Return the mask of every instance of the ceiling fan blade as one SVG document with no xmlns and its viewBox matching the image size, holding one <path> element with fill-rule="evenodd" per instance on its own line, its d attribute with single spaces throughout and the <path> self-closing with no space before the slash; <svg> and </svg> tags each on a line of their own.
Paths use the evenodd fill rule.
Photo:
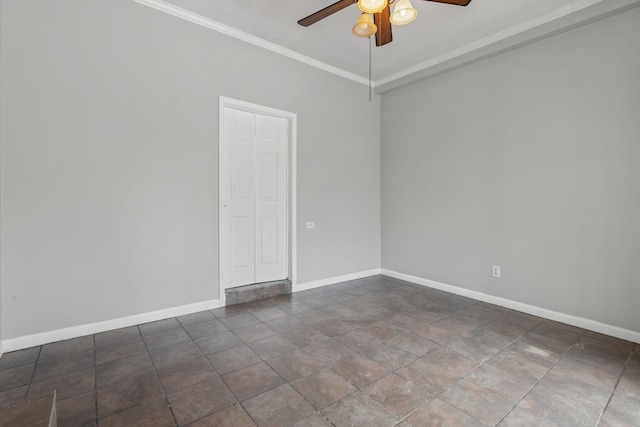
<svg viewBox="0 0 640 427">
<path fill-rule="evenodd" d="M 470 0 L 428 0 L 426 1 L 430 1 L 442 3 L 449 4 L 453 5 L 466 6 L 472 1 Z"/>
<path fill-rule="evenodd" d="M 391 42 L 392 40 L 392 29 L 390 19 L 390 7 L 388 4 L 382 11 L 374 14 L 374 22 L 378 29 L 375 35 L 376 41 L 376 46 L 381 46 Z"/>
<path fill-rule="evenodd" d="M 349 6 L 354 3 L 357 3 L 357 0 L 341 0 L 320 10 L 298 21 L 298 25 L 299 24 L 306 27 L 311 25 L 341 10 Z"/>
</svg>

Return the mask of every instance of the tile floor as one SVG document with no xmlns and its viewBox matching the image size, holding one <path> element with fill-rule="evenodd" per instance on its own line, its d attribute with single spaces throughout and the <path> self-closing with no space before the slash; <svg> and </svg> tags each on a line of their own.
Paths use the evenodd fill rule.
<svg viewBox="0 0 640 427">
<path fill-rule="evenodd" d="M 58 390 L 58 426 L 215 426 L 219 427 L 270 426 L 360 426 L 367 427 L 402 426 L 640 426 L 640 345 L 382 276 L 375 276 L 276 298 L 164 320 L 5 354 L 0 360 L 0 408 Z"/>
</svg>

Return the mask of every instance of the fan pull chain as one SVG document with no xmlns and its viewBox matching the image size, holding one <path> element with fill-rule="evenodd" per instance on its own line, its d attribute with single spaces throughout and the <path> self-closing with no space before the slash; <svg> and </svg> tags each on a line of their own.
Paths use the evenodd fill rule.
<svg viewBox="0 0 640 427">
<path fill-rule="evenodd" d="M 372 102 L 372 45 L 371 36 L 368 37 L 369 41 L 369 102 Z"/>
</svg>

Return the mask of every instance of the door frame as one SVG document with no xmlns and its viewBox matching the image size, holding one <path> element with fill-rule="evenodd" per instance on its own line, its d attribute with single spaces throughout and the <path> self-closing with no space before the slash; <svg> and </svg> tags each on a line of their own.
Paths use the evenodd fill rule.
<svg viewBox="0 0 640 427">
<path fill-rule="evenodd" d="M 297 142 L 297 114 L 290 112 L 235 99 L 222 96 L 219 96 L 219 119 L 218 154 L 218 263 L 218 285 L 219 299 L 221 306 L 226 306 L 226 297 L 224 285 L 228 276 L 221 261 L 222 247 L 222 230 L 223 224 L 221 220 L 223 208 L 220 189 L 222 185 L 221 164 L 223 160 L 221 154 L 221 143 L 225 134 L 225 126 L 224 113 L 225 107 L 261 115 L 282 118 L 287 121 L 287 243 L 288 258 L 287 259 L 288 277 L 294 287 L 297 282 L 297 208 L 297 190 L 296 146 Z"/>
</svg>

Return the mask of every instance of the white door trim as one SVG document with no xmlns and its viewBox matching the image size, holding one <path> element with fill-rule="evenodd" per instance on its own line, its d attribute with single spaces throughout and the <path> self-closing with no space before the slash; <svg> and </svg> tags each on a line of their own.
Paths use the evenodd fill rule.
<svg viewBox="0 0 640 427">
<path fill-rule="evenodd" d="M 218 247 L 219 252 L 218 256 L 219 280 L 218 287 L 219 299 L 222 306 L 226 305 L 226 297 L 224 289 L 224 284 L 226 280 L 226 273 L 220 260 L 222 251 L 222 220 L 221 222 L 223 205 L 220 199 L 220 176 L 221 164 L 223 160 L 220 154 L 220 142 L 224 136 L 224 111 L 225 107 L 268 116 L 278 117 L 287 120 L 288 128 L 287 136 L 288 140 L 288 193 L 287 197 L 288 203 L 288 248 L 289 252 L 288 273 L 293 286 L 297 284 L 297 199 L 297 167 L 296 155 L 297 133 L 297 114 L 243 101 L 221 96 L 219 96 L 219 129 L 218 152 L 218 228 L 219 232 Z"/>
</svg>

